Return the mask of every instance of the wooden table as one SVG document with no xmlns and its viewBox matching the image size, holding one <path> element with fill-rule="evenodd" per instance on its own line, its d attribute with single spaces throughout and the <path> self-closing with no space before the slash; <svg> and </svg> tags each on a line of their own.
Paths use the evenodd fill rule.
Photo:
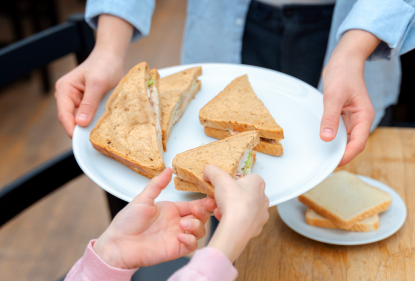
<svg viewBox="0 0 415 281">
<path fill-rule="evenodd" d="M 341 169 L 373 178 L 393 188 L 402 198 L 407 206 L 408 216 L 402 228 L 396 233 L 383 241 L 361 246 L 336 246 L 313 241 L 298 234 L 286 226 L 281 220 L 275 207 L 270 208 L 270 217 L 260 236 L 252 240 L 235 263 L 239 275 L 237 280 L 241 281 L 256 280 L 260 281 L 271 280 L 373 280 L 415 280 L 415 129 L 383 128 L 376 130 L 370 137 L 364 151 L 350 163 Z"/>
</svg>

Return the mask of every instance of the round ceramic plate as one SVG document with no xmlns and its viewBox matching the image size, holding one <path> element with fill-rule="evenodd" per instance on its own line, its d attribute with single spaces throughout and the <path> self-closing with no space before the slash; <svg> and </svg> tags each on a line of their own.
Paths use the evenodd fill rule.
<svg viewBox="0 0 415 281">
<path fill-rule="evenodd" d="M 320 122 L 323 112 L 323 103 L 322 94 L 312 87 L 297 79 L 278 72 L 257 67 L 227 64 L 197 64 L 177 66 L 158 70 L 161 78 L 192 67 L 202 66 L 203 74 L 200 78 L 202 85 L 202 89 L 191 102 L 186 111 L 178 123 L 174 125 L 167 146 L 167 150 L 164 154 L 164 160 L 167 167 L 171 167 L 172 161 L 177 154 L 216 140 L 205 135 L 203 127 L 199 122 L 198 116 L 200 109 L 224 89 L 235 78 L 247 74 L 250 82 L 257 95 L 265 104 L 278 124 L 283 128 L 285 139 L 281 141 L 284 148 L 284 156 L 276 157 L 257 153 L 257 161 L 253 171 L 263 177 L 266 183 L 266 193 L 270 200 L 270 206 L 286 201 L 303 193 L 315 186 L 328 176 L 336 167 L 344 154 L 347 138 L 344 122 L 341 120 L 338 133 L 334 141 L 325 144 L 319 137 Z M 104 111 L 106 102 L 111 93 L 107 93 L 101 102 L 95 118 L 89 126 L 84 128 L 76 126 L 73 137 L 73 150 L 77 161 L 83 171 L 96 183 L 110 193 L 126 201 L 131 201 L 148 184 L 149 180 L 113 159 L 94 150 L 89 140 L 89 134 Z M 176 191 L 172 180 L 158 198 L 157 201 L 188 201 L 203 197 L 204 195 L 188 192 Z"/>
<path fill-rule="evenodd" d="M 361 245 L 376 242 L 384 239 L 390 236 L 399 230 L 405 221 L 407 213 L 405 204 L 401 197 L 391 188 L 380 182 L 370 178 L 358 175 L 359 178 L 370 185 L 378 188 L 392 195 L 392 203 L 388 210 L 379 214 L 380 219 L 379 223 L 379 227 L 376 231 L 368 232 L 351 232 L 342 230 L 328 229 L 308 225 L 305 221 L 306 206 L 299 202 L 297 198 L 292 199 L 277 206 L 278 212 L 285 224 L 298 233 L 313 240 L 325 243 L 339 245 Z"/>
</svg>

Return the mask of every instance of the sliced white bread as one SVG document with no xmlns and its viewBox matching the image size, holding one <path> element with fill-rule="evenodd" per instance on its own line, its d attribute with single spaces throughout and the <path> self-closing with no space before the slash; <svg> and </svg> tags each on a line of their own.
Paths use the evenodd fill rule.
<svg viewBox="0 0 415 281">
<path fill-rule="evenodd" d="M 321 216 L 315 212 L 311 209 L 308 209 L 305 215 L 306 223 L 312 226 L 318 226 L 316 227 L 335 229 L 340 229 L 336 225 L 329 220 Z M 350 228 L 349 231 L 362 232 L 368 232 L 377 230 L 379 227 L 379 216 L 380 215 L 376 214 L 363 220 L 359 221 Z"/>
<path fill-rule="evenodd" d="M 338 227 L 342 229 L 349 229 L 359 221 L 372 216 L 388 209 L 392 201 L 391 195 L 379 189 L 369 185 L 362 181 L 355 175 L 346 171 L 340 171 L 325 180 L 314 188 L 297 198 L 301 202 L 322 216 L 328 219 Z"/>
</svg>

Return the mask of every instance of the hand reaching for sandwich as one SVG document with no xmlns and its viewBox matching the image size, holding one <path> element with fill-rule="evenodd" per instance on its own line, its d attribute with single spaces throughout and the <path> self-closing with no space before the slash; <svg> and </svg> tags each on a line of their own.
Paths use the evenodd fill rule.
<svg viewBox="0 0 415 281">
<path fill-rule="evenodd" d="M 172 170 L 168 167 L 162 174 L 152 179 L 143 191 L 121 211 L 117 215 L 107 229 L 94 244 L 93 249 L 106 263 L 116 268 L 129 269 L 153 265 L 181 257 L 197 249 L 197 240 L 205 236 L 204 225 L 210 216 L 209 212 L 217 208 L 213 198 L 207 198 L 190 202 L 153 202 L 170 181 L 172 176 Z"/>
<path fill-rule="evenodd" d="M 259 175 L 253 174 L 248 175 L 240 179 L 235 180 L 228 174 L 214 165 L 208 165 L 204 171 L 204 180 L 211 182 L 215 190 L 215 198 L 217 207 L 214 211 L 214 214 L 220 223 L 209 243 L 208 246 L 217 249 L 226 255 L 232 263 L 238 257 L 246 246 L 250 239 L 257 236 L 261 233 L 263 225 L 268 221 L 269 215 L 268 210 L 269 204 L 269 200 L 265 194 L 265 183 Z"/>
</svg>

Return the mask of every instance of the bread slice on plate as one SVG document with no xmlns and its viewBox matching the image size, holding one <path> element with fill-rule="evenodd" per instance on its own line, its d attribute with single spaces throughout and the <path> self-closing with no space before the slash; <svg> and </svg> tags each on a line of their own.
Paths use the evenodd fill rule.
<svg viewBox="0 0 415 281">
<path fill-rule="evenodd" d="M 201 82 L 197 78 L 202 75 L 202 67 L 194 67 L 196 68 L 191 68 L 160 79 L 160 106 L 162 114 L 161 122 L 161 126 L 163 134 L 163 145 L 164 151 L 167 151 L 167 144 L 173 125 L 179 121 L 191 101 L 200 90 L 201 88 Z"/>
<path fill-rule="evenodd" d="M 388 209 L 392 201 L 391 195 L 379 189 L 369 185 L 361 180 L 355 175 L 346 171 L 338 171 L 311 190 L 298 197 L 299 201 L 306 205 L 320 215 L 328 219 L 338 227 L 342 229 L 349 229 L 358 222 Z"/>
<path fill-rule="evenodd" d="M 199 191 L 208 195 L 214 198 L 214 188 L 210 183 L 203 180 L 203 173 L 206 165 L 213 164 L 225 171 L 233 178 L 239 178 L 252 172 L 252 162 L 256 155 L 250 151 L 259 143 L 259 135 L 257 131 L 250 131 L 235 135 L 223 140 L 218 141 L 186 151 L 177 155 L 173 160 L 172 165 L 174 174 L 181 179 L 198 186 Z M 188 191 L 193 191 L 196 189 L 192 186 Z M 182 190 L 184 188 L 182 184 Z"/>
<path fill-rule="evenodd" d="M 253 149 L 253 150 L 270 155 L 275 156 L 279 156 L 283 155 L 283 148 L 280 142 L 276 140 L 268 139 L 264 138 L 260 138 L 260 142 Z M 211 137 L 219 139 L 223 139 L 233 135 L 237 133 L 227 130 L 222 130 L 209 127 L 204 127 L 204 130 L 205 134 Z"/>
<path fill-rule="evenodd" d="M 258 98 L 250 84 L 247 75 L 244 75 L 235 79 L 220 93 L 200 110 L 199 115 L 200 122 L 203 126 L 223 130 L 232 130 L 238 132 L 242 132 L 252 130 L 259 130 L 260 137 L 279 141 L 284 138 L 283 130 L 276 122 L 262 101 Z"/>
<path fill-rule="evenodd" d="M 158 92 L 159 76 L 156 70 L 149 71 L 147 63 L 143 62 L 132 68 L 127 75 L 123 78 L 115 89 L 107 102 L 105 111 L 90 134 L 90 140 L 94 148 L 100 152 L 111 157 L 130 168 L 141 175 L 151 178 L 161 173 L 165 168 L 163 157 L 162 136 L 159 115 L 159 107 Z"/>
<path fill-rule="evenodd" d="M 199 188 L 198 185 L 187 181 L 183 180 L 176 176 L 174 179 L 175 189 L 180 191 L 195 192 L 199 192 L 207 194 L 203 188 Z M 256 152 L 254 151 L 252 151 L 252 159 L 251 170 L 252 170 L 256 162 Z"/>
<path fill-rule="evenodd" d="M 358 232 L 368 232 L 377 230 L 379 227 L 379 216 L 380 215 L 376 214 L 372 216 L 357 222 L 348 230 Z M 315 212 L 311 209 L 308 209 L 305 216 L 306 223 L 312 226 L 318 226 L 316 227 L 335 229 L 340 229 L 329 220 L 321 216 Z"/>
</svg>

